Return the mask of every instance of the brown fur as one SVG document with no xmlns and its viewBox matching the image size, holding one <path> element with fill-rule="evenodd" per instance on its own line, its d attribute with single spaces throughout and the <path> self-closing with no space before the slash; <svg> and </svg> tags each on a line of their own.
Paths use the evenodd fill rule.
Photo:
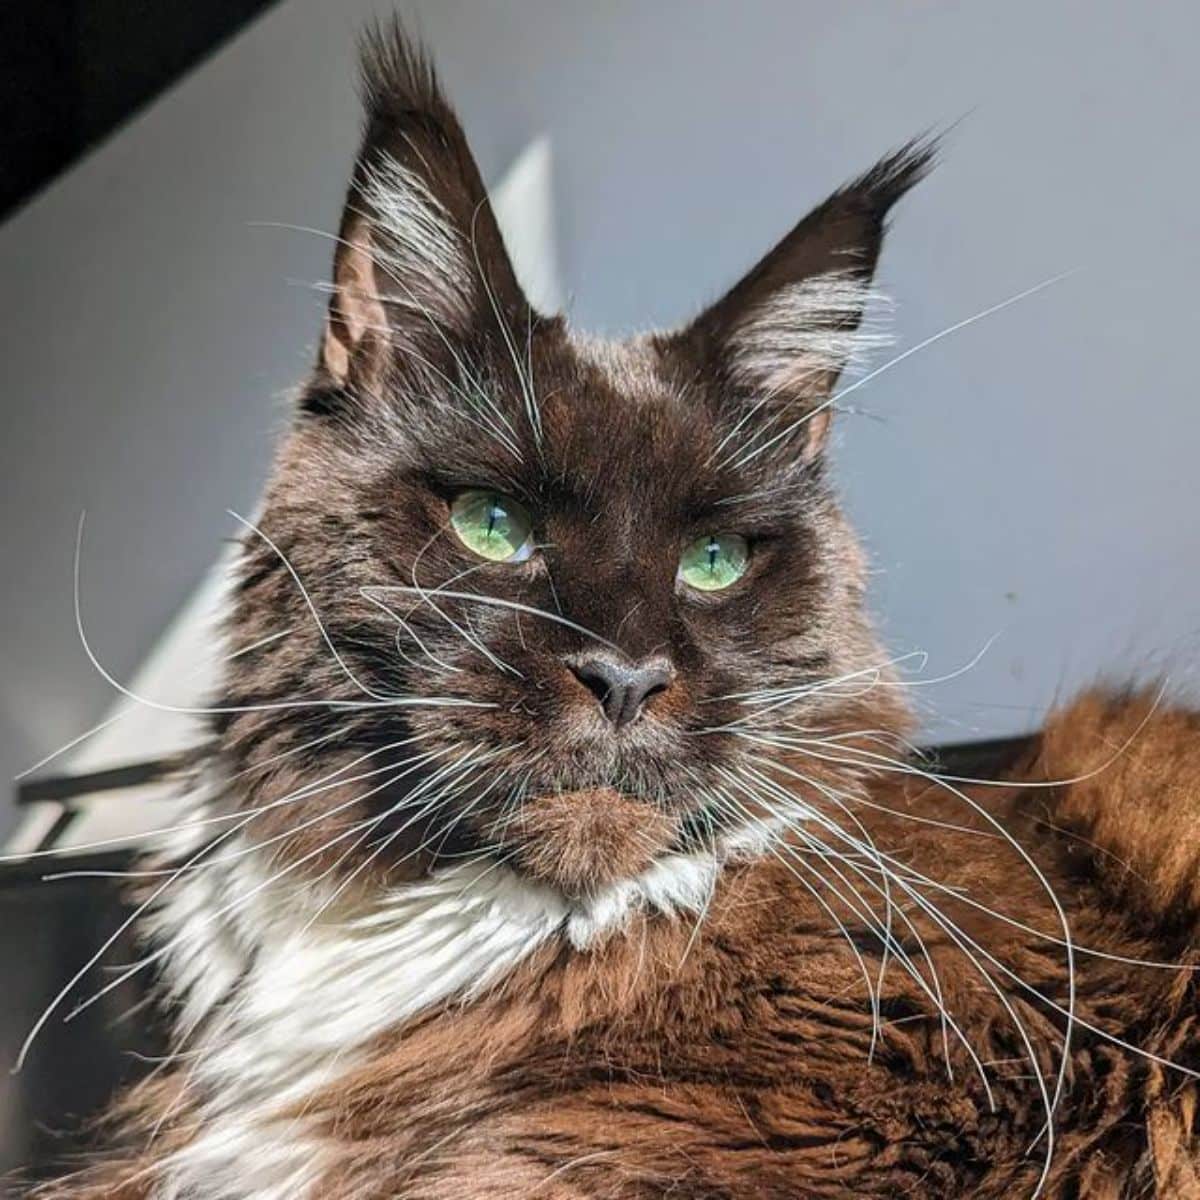
<svg viewBox="0 0 1200 1200">
<path fill-rule="evenodd" d="M 610 882 L 636 876 L 674 843 L 678 824 L 664 813 L 647 814 L 643 806 L 612 789 L 602 788 L 578 792 L 560 792 L 531 800 L 503 832 L 506 844 L 514 849 L 515 859 L 532 877 L 550 883 L 571 897 L 587 894 Z"/>
<path fill-rule="evenodd" d="M 982 1058 L 994 1064 L 998 1112 L 990 1113 L 962 1049 L 951 1045 L 955 1079 L 948 1078 L 938 1022 L 928 1000 L 900 970 L 889 970 L 882 995 L 883 1035 L 869 1063 L 871 1019 L 861 976 L 834 927 L 786 861 L 770 858 L 729 871 L 697 937 L 690 923 L 648 919 L 592 955 L 543 952 L 482 1001 L 433 1013 L 379 1043 L 369 1063 L 305 1107 L 322 1120 L 342 1159 L 321 1194 L 355 1199 L 536 1196 L 567 1200 L 661 1197 L 933 1197 L 1007 1200 L 1031 1193 L 1041 1160 L 1029 1150 L 1045 1120 L 1012 1022 L 958 949 L 929 922 L 918 922 L 938 967 L 947 1003 Z M 1051 720 L 1036 756 L 1011 772 L 1012 786 L 969 793 L 1030 849 L 1068 904 L 1074 939 L 1090 949 L 1180 963 L 1181 970 L 1136 968 L 1079 955 L 1077 1011 L 1081 1019 L 1190 1069 L 1200 1068 L 1194 896 L 1200 858 L 1177 853 L 1193 836 L 1200 807 L 1194 715 L 1095 692 Z M 1067 1094 L 1056 1118 L 1058 1144 L 1047 1198 L 1190 1200 L 1199 1195 L 1195 1081 L 1076 1029 Z M 923 780 L 877 781 L 870 798 L 900 815 L 864 809 L 861 820 L 899 858 L 1032 928 L 1056 934 L 1049 902 L 1016 857 L 974 834 L 914 824 L 912 815 L 988 830 L 955 796 Z M 1065 1003 L 1062 947 L 947 901 L 945 911 L 1019 976 Z M 1050 1072 L 1061 1046 L 1064 1021 L 1009 980 L 1003 989 L 1032 1029 L 1043 1071 Z M 151 1192 L 118 1187 L 127 1165 L 87 1186 L 47 1190 L 44 1197 L 135 1199 Z M 1096 775 L 1044 791 L 1020 786 L 1092 773 Z M 864 935 L 859 943 L 877 966 L 879 947 Z M 1185 898 L 1164 908 L 1162 895 Z"/>
<path fill-rule="evenodd" d="M 1065 1045 L 1067 1067 L 1044 1194 L 1050 1200 L 1197 1200 L 1197 921 L 1200 917 L 1200 716 L 1135 695 L 1091 694 L 1053 717 L 1030 755 L 993 787 L 943 780 L 895 750 L 911 722 L 864 611 L 865 562 L 829 483 L 821 454 L 837 363 L 820 356 L 769 368 L 782 383 L 764 396 L 746 329 L 783 293 L 822 278 L 870 280 L 889 208 L 929 167 L 928 149 L 910 146 L 830 197 L 721 300 L 680 333 L 598 347 L 529 308 L 518 290 L 463 136 L 427 65 L 398 39 L 383 39 L 368 66 L 368 125 L 343 221 L 326 340 L 266 498 L 261 537 L 248 537 L 231 627 L 243 645 L 286 623 L 295 633 L 231 664 L 215 730 L 214 760 L 237 779 L 223 803 L 246 813 L 414 734 L 446 760 L 474 745 L 493 753 L 487 777 L 511 780 L 494 796 L 469 776 L 443 809 L 402 823 L 410 778 L 371 798 L 345 786 L 260 812 L 253 830 L 282 862 L 353 879 L 360 890 L 423 873 L 448 855 L 505 849 L 517 869 L 572 896 L 630 876 L 660 854 L 771 814 L 771 792 L 751 788 L 737 812 L 713 788 L 751 767 L 817 812 L 759 858 L 728 863 L 706 913 L 687 919 L 635 912 L 628 926 L 584 953 L 550 941 L 481 998 L 437 1006 L 379 1039 L 361 1061 L 286 1116 L 316 1127 L 332 1159 L 317 1194 L 343 1200 L 540 1197 L 544 1200 L 1009 1199 L 1033 1194 L 1048 1141 L 1039 1075 L 1051 1091 Z M 164 1151 L 190 1137 L 197 1107 L 184 1066 L 133 1094 L 104 1153 L 80 1175 L 38 1192 L 39 1200 L 150 1200 Z M 571 667 L 596 644 L 570 626 L 439 594 L 444 609 L 403 590 L 419 577 L 422 588 L 455 587 L 566 617 L 632 661 L 667 656 L 673 681 L 616 733 Z M 520 563 L 480 563 L 446 533 L 455 491 L 478 485 L 518 497 L 537 517 L 538 552 Z M 447 241 L 473 249 L 470 270 L 429 271 L 382 211 L 371 172 L 390 160 L 411 174 L 447 218 Z M 753 544 L 749 572 L 725 593 L 690 594 L 674 578 L 681 545 L 724 529 Z M 342 849 L 330 837 L 374 815 L 393 840 Z M 467 700 L 469 707 L 399 708 L 362 703 L 363 694 Z M 724 449 L 735 436 L 757 437 L 764 452 L 732 462 Z M 1068 950 L 1052 894 L 1062 903 L 1075 945 L 1073 1028 Z M 467 385 L 477 383 L 504 417 L 467 405 Z M 862 313 L 840 311 L 825 333 L 851 333 Z M 745 693 L 786 698 L 747 717 Z M 525 367 L 538 386 L 537 424 L 526 409 Z M 510 422 L 516 447 L 499 445 L 491 420 Z M 382 583 L 398 595 L 383 612 L 368 594 Z"/>
<path fill-rule="evenodd" d="M 948 1080 L 929 1001 L 899 972 L 887 976 L 884 1036 L 869 1067 L 870 1018 L 860 977 L 827 918 L 784 863 L 773 859 L 729 873 L 695 943 L 688 924 L 647 924 L 591 960 L 570 955 L 529 965 L 486 1004 L 437 1016 L 409 1030 L 327 1100 L 329 1127 L 356 1142 L 332 1195 L 403 1196 L 472 1196 L 631 1197 L 1016 1197 L 1031 1191 L 1040 1163 L 1028 1150 L 1044 1122 L 1011 1023 L 948 939 L 925 926 L 948 1000 L 983 1059 L 1001 1061 L 997 1114 L 989 1114 L 962 1053 L 953 1055 L 958 1081 Z M 1191 1069 L 1200 1067 L 1196 989 L 1195 910 L 1112 906 L 1110 891 L 1127 887 L 1129 863 L 1145 855 L 1166 895 L 1190 894 L 1200 873 L 1200 857 L 1173 854 L 1175 841 L 1191 842 L 1200 805 L 1194 715 L 1171 711 L 1150 717 L 1127 753 L 1092 778 L 1046 792 L 976 790 L 978 801 L 1034 852 L 1056 886 L 1072 896 L 1072 935 L 1084 947 L 1181 963 L 1182 971 L 1140 969 L 1080 957 L 1079 1017 Z M 1197 1197 L 1196 1083 L 1077 1031 L 1067 1098 L 1057 1118 L 1059 1143 L 1048 1197 Z M 1051 906 L 1018 861 L 985 842 L 876 813 L 862 816 L 875 838 L 907 863 L 996 906 L 1009 918 L 1054 933 Z M 1096 693 L 1052 719 L 1039 755 L 1013 776 L 1039 782 L 1100 770 L 1148 716 L 1147 697 L 1120 702 Z M 1016 973 L 1064 1003 L 1062 951 L 968 910 L 954 917 Z M 904 812 L 988 829 L 938 786 L 908 782 L 878 787 L 872 799 Z M 1010 983 L 1005 990 L 1035 1028 L 1046 1070 L 1061 1043 L 1063 1022 Z M 1109 814 L 1134 807 L 1143 821 L 1120 825 Z M 1164 839 L 1156 855 L 1147 827 Z M 1046 839 L 1047 822 L 1065 830 Z"/>
</svg>

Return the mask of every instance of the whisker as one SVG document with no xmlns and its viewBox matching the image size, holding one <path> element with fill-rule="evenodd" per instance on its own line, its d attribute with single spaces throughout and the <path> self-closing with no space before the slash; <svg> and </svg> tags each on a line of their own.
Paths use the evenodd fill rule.
<svg viewBox="0 0 1200 1200">
<path fill-rule="evenodd" d="M 437 594 L 445 598 L 500 607 L 535 616 L 557 623 L 587 636 L 620 653 L 620 647 L 585 627 L 562 616 L 519 602 L 477 593 L 446 590 L 439 590 Z M 407 587 L 400 585 L 369 585 L 359 590 L 365 595 L 369 592 L 398 592 L 423 596 L 423 589 Z"/>
<path fill-rule="evenodd" d="M 911 958 L 891 932 L 890 924 L 879 925 L 873 918 L 870 908 L 855 887 L 855 892 L 866 909 L 865 914 L 834 889 L 835 894 L 879 938 L 884 949 L 889 949 L 937 1010 L 942 1024 L 943 1047 L 948 1073 L 953 1077 L 946 1032 L 948 1028 L 962 1045 L 978 1074 L 991 1110 L 996 1111 L 995 1098 L 984 1067 L 964 1031 L 946 1008 L 935 964 L 920 932 L 903 911 L 893 908 L 918 943 L 928 963 L 933 983 L 927 982 Z M 817 847 L 828 861 L 838 860 L 862 876 L 869 887 L 884 894 L 884 890 L 851 861 L 783 816 L 788 828 L 805 842 Z M 812 871 L 812 866 L 796 856 L 795 849 L 784 842 L 776 854 L 787 853 L 799 864 Z M 877 1013 L 875 1009 L 868 1060 L 876 1047 L 879 1030 Z M 840 836 L 847 836 L 835 825 L 830 826 Z M 834 867 L 836 874 L 844 880 L 844 875 Z M 779 815 L 777 810 L 768 805 L 772 812 Z M 793 807 L 795 799 L 789 797 Z"/>
<path fill-rule="evenodd" d="M 14 782 L 20 782 L 91 737 L 111 727 L 137 710 L 125 708 L 76 736 L 66 743 L 16 774 L 13 778 Z M 286 636 L 293 631 L 289 628 L 262 638 L 227 655 L 217 661 L 224 663 L 229 662 Z M 207 668 L 203 665 L 192 670 L 185 676 L 185 680 L 195 678 Z"/>
<path fill-rule="evenodd" d="M 354 869 L 317 911 L 306 925 L 305 930 L 318 919 L 343 891 L 347 889 L 355 878 L 377 860 L 399 836 L 418 820 L 457 798 L 461 795 L 461 789 L 473 770 L 498 756 L 503 751 L 497 751 L 480 762 L 470 763 L 470 770 L 465 770 L 469 757 L 453 765 L 461 774 L 447 789 L 437 795 L 397 829 L 381 840 L 380 844 Z M 483 799 L 502 777 L 502 772 L 476 799 L 461 809 L 451 823 L 450 828 L 464 819 Z M 431 839 L 427 838 L 397 861 L 396 866 L 417 854 L 431 843 Z M 355 843 L 347 854 L 360 844 Z M 397 810 L 393 808 L 386 816 Z"/>
<path fill-rule="evenodd" d="M 873 862 L 880 877 L 878 885 L 865 874 L 860 867 L 817 838 L 806 828 L 797 826 L 786 811 L 795 804 L 791 793 L 757 771 L 752 771 L 753 777 L 784 802 L 784 810 L 771 809 L 785 821 L 792 832 L 846 864 L 848 868 L 863 876 L 868 886 L 882 893 L 886 906 L 887 921 L 880 935 L 882 950 L 878 987 L 882 991 L 888 953 L 894 954 L 936 1007 L 941 1022 L 943 1050 L 949 1078 L 955 1077 L 950 1059 L 947 1027 L 953 1023 L 956 1036 L 974 1061 L 990 1105 L 995 1108 L 990 1085 L 965 1034 L 953 1021 L 946 1007 L 937 967 L 920 931 L 903 910 L 897 908 L 892 900 L 890 883 L 895 871 L 862 825 L 846 805 L 851 796 L 844 797 L 814 780 L 808 781 L 812 787 L 840 809 L 862 833 L 861 841 L 847 835 L 838 825 L 817 809 L 812 809 L 809 818 L 854 849 L 866 848 L 869 860 Z M 925 983 L 912 959 L 892 934 L 892 915 L 899 916 L 919 947 L 930 972 L 932 991 Z"/>
<path fill-rule="evenodd" d="M 228 508 L 227 513 L 266 544 L 278 558 L 289 574 L 316 625 L 321 637 L 333 658 L 346 677 L 365 694 L 378 701 L 389 701 L 394 698 L 378 694 L 358 678 L 340 654 L 328 632 L 313 600 L 295 568 L 273 540 L 259 527 L 233 510 Z"/>
<path fill-rule="evenodd" d="M 769 844 L 768 849 L 805 888 L 835 925 L 850 948 L 862 975 L 868 996 L 874 1028 L 878 1029 L 880 1014 L 878 996 L 861 952 L 844 923 L 820 893 L 787 864 L 775 846 Z M 764 823 L 731 795 L 726 793 L 729 803 L 751 821 L 760 825 Z M 829 888 L 852 912 L 856 911 L 853 905 L 833 888 Z M 799 861 L 798 865 L 807 870 L 813 870 L 809 864 Z M 823 881 L 828 888 L 828 881 Z"/>
<path fill-rule="evenodd" d="M 972 908 L 1002 923 L 1055 945 L 1064 946 L 1063 940 L 1050 933 L 1020 921 L 975 899 L 965 889 L 948 885 L 910 867 L 904 867 L 892 856 L 879 852 L 891 870 L 903 871 L 910 882 L 933 888 Z M 1200 965 L 1118 955 L 1073 940 L 1072 944 L 1077 954 L 1137 967 L 1188 972 L 1200 971 Z M 831 795 L 820 783 L 784 764 L 768 758 L 755 759 L 770 768 Z M 844 803 L 863 805 L 903 819 L 917 819 L 913 814 L 871 803 L 857 793 L 843 796 Z M 993 838 L 998 835 L 948 823 L 929 821 L 952 831 Z"/>
<path fill-rule="evenodd" d="M 733 466 L 741 471 L 756 458 L 793 433 L 824 410 L 840 403 L 847 396 L 910 357 L 956 332 L 1038 293 L 1075 274 L 1073 269 L 1050 277 L 943 329 L 917 343 L 808 410 L 803 415 L 773 437 L 734 460 Z"/>
<path fill-rule="evenodd" d="M 1056 1111 L 1064 1089 L 1069 1062 L 1071 1030 L 1075 1005 L 1076 973 L 1074 944 L 1068 919 L 1058 896 L 1046 875 L 1022 845 L 1005 830 L 1000 822 L 958 788 L 934 775 L 914 769 L 913 773 L 921 775 L 952 793 L 1003 838 L 1030 871 L 1049 900 L 1062 930 L 1063 947 L 1066 957 L 1068 985 L 1068 1003 L 1066 1011 L 1070 1014 L 1064 1037 L 1062 1054 L 1056 1074 L 1054 1094 L 1049 1113 Z M 870 760 L 879 757 L 868 752 L 867 756 Z M 1052 1138 L 1049 1123 L 1046 1132 Z"/>
<path fill-rule="evenodd" d="M 499 670 L 523 678 L 518 670 L 502 660 L 486 647 L 480 638 L 464 629 L 430 599 L 430 594 L 420 585 L 417 575 L 417 565 L 428 548 L 445 530 L 439 528 L 419 550 L 413 561 L 410 572 L 413 588 L 422 602 L 426 604 L 452 628 Z M 366 599 L 372 599 L 365 589 L 360 589 L 360 594 Z M 453 593 L 442 593 L 448 595 Z"/>
<path fill-rule="evenodd" d="M 172 833 L 186 832 L 240 818 L 248 813 L 255 815 L 304 799 L 322 789 L 317 786 L 333 780 L 346 771 L 376 754 L 432 736 L 428 734 L 420 734 L 401 741 L 378 747 L 338 767 L 332 772 L 286 796 L 249 810 L 235 810 L 228 813 L 213 814 L 153 830 L 150 836 L 157 837 Z M 0 864 L 46 857 L 60 857 L 88 850 L 143 841 L 148 836 L 143 831 L 83 843 L 66 848 L 54 848 L 24 852 L 0 856 Z M 266 766 L 270 760 L 266 760 L 259 766 Z"/>
<path fill-rule="evenodd" d="M 308 828 L 324 822 L 359 803 L 361 798 L 356 797 L 321 812 L 282 832 L 227 855 L 207 857 L 188 870 L 192 871 L 205 870 L 224 865 L 291 838 Z M 393 781 L 404 777 L 425 764 L 449 752 L 445 749 L 436 749 L 407 759 L 395 761 L 379 768 L 344 779 L 338 778 L 320 787 L 314 787 L 286 798 L 288 803 L 297 803 L 336 788 L 340 788 L 402 768 L 406 768 Z M 169 875 L 177 877 L 183 873 L 183 867 L 123 871 L 71 870 L 47 874 L 42 877 L 44 882 L 82 878 L 151 878 Z M 251 809 L 236 811 L 236 815 L 260 815 L 278 802 Z"/>
<path fill-rule="evenodd" d="M 236 910 L 265 889 L 358 832 L 362 823 L 355 823 L 320 846 L 290 863 L 230 902 L 203 914 L 195 927 L 210 924 L 218 918 Z M 165 956 L 179 939 L 178 935 L 144 957 L 85 1001 L 74 1008 L 66 1019 L 73 1019 L 108 993 L 134 975 Z M 63 998 L 82 976 L 111 946 L 117 935 L 113 936 L 59 996 Z M 387 780 L 355 798 L 353 803 L 359 803 L 390 787 L 400 776 Z M 144 912 L 150 903 L 157 899 L 174 880 L 174 876 L 162 885 L 128 920 L 132 921 Z M 220 836 L 238 831 L 239 827 Z M 193 858 L 185 866 L 191 865 Z"/>
<path fill-rule="evenodd" d="M 95 670 L 119 693 L 152 710 L 183 714 L 214 715 L 316 708 L 362 711 L 380 708 L 415 707 L 448 707 L 493 708 L 494 704 L 457 697 L 424 696 L 418 697 L 409 696 L 367 701 L 305 699 L 269 702 L 255 705 L 193 706 L 166 704 L 138 695 L 117 680 L 100 662 L 94 653 L 85 632 L 82 618 L 80 584 L 80 557 L 85 512 L 79 522 L 76 546 L 74 589 L 76 630 L 86 654 Z"/>
</svg>

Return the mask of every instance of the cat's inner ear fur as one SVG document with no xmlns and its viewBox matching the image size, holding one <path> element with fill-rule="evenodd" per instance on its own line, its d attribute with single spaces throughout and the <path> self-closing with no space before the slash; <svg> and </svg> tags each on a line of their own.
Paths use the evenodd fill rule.
<svg viewBox="0 0 1200 1200">
<path fill-rule="evenodd" d="M 363 142 L 353 172 L 334 257 L 331 299 L 320 354 L 321 364 L 334 383 L 376 389 L 389 365 L 440 360 L 463 338 L 491 322 L 526 323 L 529 311 L 508 257 L 481 178 L 457 118 L 443 96 L 429 61 L 395 23 L 374 30 L 365 38 L 362 73 L 366 120 Z"/>
<path fill-rule="evenodd" d="M 867 309 L 882 299 L 872 287 L 888 214 L 893 204 L 931 169 L 935 146 L 928 140 L 905 146 L 838 191 L 800 221 L 740 282 L 681 333 L 667 339 L 667 352 L 683 353 L 693 365 L 699 355 L 705 377 L 717 381 L 722 400 L 750 453 L 755 445 L 810 459 L 820 452 L 827 438 L 832 410 L 830 400 L 840 375 L 868 348 L 886 338 L 863 324 Z"/>
</svg>

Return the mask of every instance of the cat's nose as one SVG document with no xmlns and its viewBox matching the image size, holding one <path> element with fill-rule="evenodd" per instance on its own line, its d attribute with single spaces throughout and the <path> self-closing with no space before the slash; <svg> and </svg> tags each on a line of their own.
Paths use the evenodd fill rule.
<svg viewBox="0 0 1200 1200">
<path fill-rule="evenodd" d="M 661 657 L 650 658 L 637 663 L 630 663 L 599 655 L 589 655 L 569 665 L 580 682 L 596 697 L 609 721 L 618 729 L 633 720 L 650 697 L 665 690 L 674 679 L 674 672 L 669 662 Z"/>
</svg>

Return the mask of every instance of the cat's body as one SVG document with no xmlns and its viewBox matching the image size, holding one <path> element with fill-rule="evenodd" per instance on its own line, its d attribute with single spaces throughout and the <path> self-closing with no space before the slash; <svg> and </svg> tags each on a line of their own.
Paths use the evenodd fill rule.
<svg viewBox="0 0 1200 1200">
<path fill-rule="evenodd" d="M 368 73 L 370 123 L 343 224 L 326 343 L 246 552 L 232 626 L 238 657 L 219 700 L 202 817 L 148 887 L 144 924 L 175 1020 L 177 1057 L 131 1095 L 92 1165 L 38 1195 L 79 1200 L 442 1200 L 447 1197 L 650 1198 L 1052 1197 L 1056 1200 L 1200 1197 L 1195 1127 L 1200 891 L 1200 719 L 1140 697 L 1086 699 L 1059 716 L 995 787 L 934 776 L 901 749 L 910 718 L 862 608 L 864 564 L 825 477 L 821 454 L 835 379 L 854 348 L 887 209 L 929 164 L 920 146 L 895 155 L 819 207 L 731 293 L 683 331 L 611 346 L 580 339 L 523 303 L 459 129 L 424 66 L 392 37 L 376 44 Z"/>
<path fill-rule="evenodd" d="M 875 842 L 906 867 L 1002 912 L 1010 924 L 926 889 L 993 977 L 997 993 L 938 925 L 897 894 L 896 945 L 920 964 L 924 987 L 894 961 L 881 975 L 881 940 L 863 918 L 868 903 L 882 921 L 886 909 L 864 875 L 842 866 L 836 894 L 811 889 L 821 876 L 781 853 L 730 860 L 710 897 L 706 874 L 679 868 L 605 916 L 594 908 L 573 924 L 552 894 L 497 871 L 460 868 L 303 928 L 326 895 L 289 890 L 241 925 L 242 945 L 224 921 L 204 922 L 234 887 L 260 886 L 260 879 L 195 876 L 167 918 L 176 930 L 194 925 L 167 977 L 183 983 L 213 1028 L 194 1036 L 175 1071 L 133 1097 L 119 1152 L 48 1196 L 141 1200 L 146 1197 L 543 1197 L 559 1200 L 661 1197 L 1015 1197 L 1033 1194 L 1046 1160 L 1045 1097 L 1054 1095 L 1070 995 L 1060 919 L 1046 891 L 1015 855 L 999 853 L 989 820 L 973 813 L 959 791 L 1020 840 L 1068 908 L 1075 945 L 1075 1025 L 1044 1196 L 1188 1198 L 1199 1194 L 1195 1080 L 1099 1037 L 1099 1029 L 1182 1066 L 1199 1068 L 1195 983 L 1187 970 L 1132 966 L 1094 953 L 1195 967 L 1200 901 L 1200 719 L 1153 710 L 1150 699 L 1091 697 L 1061 715 L 1012 776 L 1081 781 L 1048 789 L 955 787 L 912 778 L 877 783 L 856 815 Z M 230 1015 L 214 1017 L 226 992 L 239 998 Z M 971 1054 L 987 1065 L 990 1101 Z M 863 958 L 849 953 L 836 912 Z"/>
</svg>

